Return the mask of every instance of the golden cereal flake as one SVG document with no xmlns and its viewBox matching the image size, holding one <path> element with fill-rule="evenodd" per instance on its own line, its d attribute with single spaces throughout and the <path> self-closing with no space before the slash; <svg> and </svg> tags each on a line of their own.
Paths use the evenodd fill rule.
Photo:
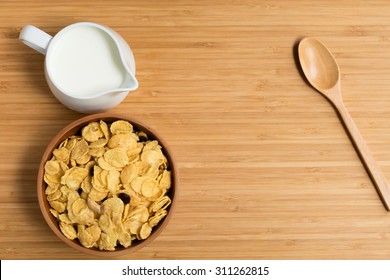
<svg viewBox="0 0 390 280">
<path fill-rule="evenodd" d="M 70 189 L 75 190 L 79 189 L 80 186 L 84 179 L 87 177 L 89 173 L 87 169 L 79 167 L 72 167 L 72 168 L 66 171 L 64 175 L 61 179 L 61 182 L 63 185 L 67 185 Z"/>
<path fill-rule="evenodd" d="M 132 149 L 128 149 L 127 151 L 127 155 L 129 158 L 130 160 L 130 158 L 139 159 L 139 157 L 142 151 L 143 147 L 142 145 L 140 146 L 136 145 L 138 146 Z"/>
<path fill-rule="evenodd" d="M 47 195 L 47 200 L 50 202 L 56 200 L 57 200 L 61 197 L 61 193 L 60 189 L 57 189 L 55 192 L 49 195 Z"/>
<path fill-rule="evenodd" d="M 167 210 L 161 209 L 157 211 L 153 216 L 149 218 L 149 225 L 152 227 L 156 226 L 167 214 L 168 213 Z"/>
<path fill-rule="evenodd" d="M 118 120 L 118 121 L 113 122 L 110 127 L 110 130 L 113 135 L 118 134 L 125 133 L 129 133 L 133 132 L 133 126 L 127 121 L 122 120 Z"/>
<path fill-rule="evenodd" d="M 104 159 L 106 158 L 100 157 L 97 162 L 100 167 L 105 170 L 117 170 L 118 168 L 114 166 L 113 166 Z M 109 151 L 104 151 L 106 152 L 102 155 L 104 155 L 111 150 L 107 150 Z"/>
<path fill-rule="evenodd" d="M 67 148 L 63 147 L 59 147 L 59 148 L 54 150 L 53 153 L 54 157 L 58 160 L 67 164 L 69 162 L 70 156 L 70 152 Z"/>
<path fill-rule="evenodd" d="M 147 208 L 143 205 L 140 205 L 136 207 L 128 214 L 128 219 L 139 221 L 141 223 L 148 221 L 149 216 L 149 212 Z"/>
<path fill-rule="evenodd" d="M 150 167 L 149 168 L 143 176 L 153 180 L 157 182 L 158 177 L 160 174 L 161 170 L 159 168 L 158 164 L 154 163 L 156 164 L 150 165 Z"/>
<path fill-rule="evenodd" d="M 151 204 L 150 208 L 151 212 L 156 212 L 161 209 L 165 210 L 171 203 L 171 199 L 167 196 L 162 196 Z"/>
<path fill-rule="evenodd" d="M 137 142 L 135 138 L 129 133 L 124 133 L 126 134 L 116 134 L 112 136 L 107 145 L 109 149 L 120 148 L 121 148 L 125 150 L 132 150 L 137 148 Z"/>
<path fill-rule="evenodd" d="M 66 207 L 66 203 L 55 200 L 53 201 L 49 201 L 50 206 L 54 209 L 59 213 L 63 213 L 65 211 Z"/>
<path fill-rule="evenodd" d="M 130 185 L 132 190 L 134 190 L 136 193 L 141 194 L 142 194 L 142 185 L 146 178 L 147 177 L 142 177 L 140 176 L 135 178 L 131 181 Z"/>
<path fill-rule="evenodd" d="M 116 197 L 113 197 L 106 200 L 102 203 L 102 206 L 104 210 L 104 213 L 109 215 L 112 216 L 116 216 L 121 217 L 124 210 L 124 204 L 122 200 L 120 198 Z"/>
<path fill-rule="evenodd" d="M 88 192 L 89 194 L 92 188 L 92 184 L 91 182 L 92 178 L 89 176 L 87 176 L 83 181 L 80 186 L 82 190 L 83 191 L 88 194 Z"/>
<path fill-rule="evenodd" d="M 61 142 L 58 146 L 58 148 L 66 147 L 68 142 L 70 138 L 67 138 Z"/>
<path fill-rule="evenodd" d="M 84 199 L 80 198 L 79 198 L 75 200 L 72 205 L 72 211 L 74 215 L 79 215 L 85 210 L 88 208 L 87 203 Z"/>
<path fill-rule="evenodd" d="M 124 226 L 127 232 L 128 232 L 133 235 L 138 235 L 143 224 L 144 223 L 142 223 L 136 220 L 130 219 L 126 221 L 125 220 Z"/>
<path fill-rule="evenodd" d="M 121 245 L 125 248 L 130 247 L 132 243 L 132 239 L 130 234 L 125 231 L 120 231 L 118 234 L 118 240 Z"/>
<path fill-rule="evenodd" d="M 133 164 L 128 164 L 130 165 L 126 165 L 122 170 L 120 174 L 120 178 L 123 185 L 127 185 L 130 184 L 133 179 L 138 176 L 139 169 L 139 165 Z"/>
<path fill-rule="evenodd" d="M 82 210 L 79 215 L 75 215 L 71 212 L 68 212 L 68 215 L 70 219 L 73 223 L 84 225 L 90 225 L 94 223 L 94 215 L 93 211 L 88 208 L 83 210 Z"/>
<path fill-rule="evenodd" d="M 81 139 L 81 137 L 73 136 L 71 136 L 66 143 L 66 145 L 64 147 L 68 149 L 70 151 L 72 151 L 75 146 L 77 142 L 77 141 Z"/>
<path fill-rule="evenodd" d="M 104 136 L 104 139 L 105 137 L 108 141 L 110 139 L 111 135 L 108 125 L 102 120 L 99 122 L 100 128 L 101 129 Z"/>
<path fill-rule="evenodd" d="M 154 140 L 147 142 L 144 147 L 143 150 L 143 151 L 147 151 L 151 150 L 158 149 L 159 145 L 158 146 L 158 142 L 157 140 Z"/>
<path fill-rule="evenodd" d="M 164 164 L 167 160 L 165 156 L 163 154 L 161 150 L 146 150 L 148 151 L 143 151 L 141 155 L 141 160 L 144 162 L 146 162 L 152 165 L 155 163 L 156 163 L 159 165 Z"/>
<path fill-rule="evenodd" d="M 111 149 L 106 152 L 105 152 L 103 156 L 106 162 L 112 166 L 118 168 L 122 168 L 127 165 L 129 160 L 128 159 L 127 154 L 125 150 L 121 148 L 113 148 L 115 149 Z"/>
<path fill-rule="evenodd" d="M 113 231 L 114 226 L 109 214 L 108 213 L 104 213 L 99 217 L 98 224 L 100 228 L 103 232 L 108 233 L 112 231 Z"/>
<path fill-rule="evenodd" d="M 44 169 L 46 173 L 46 174 L 51 175 L 56 175 L 60 173 L 61 171 L 60 167 L 59 162 L 54 160 L 50 160 L 45 163 Z"/>
<path fill-rule="evenodd" d="M 104 135 L 99 123 L 97 122 L 92 122 L 82 128 L 81 132 L 82 136 L 86 141 L 91 142 L 97 141 L 98 139 L 103 137 Z"/>
<path fill-rule="evenodd" d="M 85 225 L 90 225 L 94 223 L 94 214 L 92 210 L 88 208 L 86 201 L 79 196 L 77 192 L 76 193 L 76 194 L 69 193 L 72 195 L 68 197 L 67 209 L 69 218 L 73 223 L 75 223 Z"/>
<path fill-rule="evenodd" d="M 54 217 L 58 219 L 59 218 L 59 214 L 55 209 L 51 208 L 50 207 L 49 211 Z"/>
<path fill-rule="evenodd" d="M 107 150 L 103 147 L 98 147 L 100 148 L 90 148 L 89 150 L 89 154 L 94 157 L 102 157 L 103 155 L 106 151 Z"/>
<path fill-rule="evenodd" d="M 49 186 L 53 186 L 57 185 L 61 183 L 61 176 L 60 174 L 56 175 L 45 174 L 44 176 L 44 180 Z"/>
<path fill-rule="evenodd" d="M 159 191 L 158 184 L 156 180 L 150 178 L 146 178 L 142 184 L 141 191 L 142 195 L 149 198 L 155 196 Z"/>
<path fill-rule="evenodd" d="M 141 176 L 145 175 L 147 173 L 151 166 L 150 164 L 142 161 L 137 161 L 137 162 L 133 164 L 137 165 L 138 169 L 138 175 Z"/>
<path fill-rule="evenodd" d="M 64 235 L 66 237 L 71 240 L 77 238 L 77 233 L 75 229 L 72 225 L 61 222 L 60 222 L 59 226 L 61 231 Z"/>
<path fill-rule="evenodd" d="M 168 190 L 171 186 L 172 182 L 171 181 L 172 174 L 171 176 L 171 171 L 164 170 L 162 174 L 162 176 L 159 182 L 159 188 Z"/>
<path fill-rule="evenodd" d="M 63 198 L 64 202 L 67 202 L 69 198 L 70 197 L 75 199 L 79 196 L 78 195 L 77 191 L 73 190 L 68 187 L 64 185 L 63 184 L 60 188 L 61 194 L 61 198 Z"/>
<path fill-rule="evenodd" d="M 46 189 L 45 188 L 45 193 L 46 195 L 50 195 L 54 193 L 59 189 L 61 185 L 59 184 L 51 184 L 53 185 L 48 185 Z"/>
<path fill-rule="evenodd" d="M 101 170 L 103 171 L 94 174 L 91 181 L 93 188 L 101 192 L 108 192 L 108 182 L 107 178 L 108 178 L 109 171 L 105 170 Z"/>
<path fill-rule="evenodd" d="M 68 214 L 63 213 L 58 216 L 58 220 L 66 224 L 72 224 L 72 222 L 69 218 Z"/>
<path fill-rule="evenodd" d="M 91 143 L 89 146 L 90 150 L 92 148 L 100 148 L 105 147 L 108 142 L 109 141 L 105 138 L 101 138 Z"/>
<path fill-rule="evenodd" d="M 108 193 L 108 191 L 106 192 L 101 192 L 97 190 L 93 187 L 90 192 L 89 191 L 88 198 L 89 198 L 97 202 L 101 201 L 107 197 Z"/>
<path fill-rule="evenodd" d="M 145 239 L 149 237 L 152 231 L 152 229 L 148 223 L 145 223 L 141 226 L 139 234 L 140 238 L 144 240 Z"/>
<path fill-rule="evenodd" d="M 120 186 L 120 172 L 116 170 L 110 170 L 109 172 L 108 170 L 107 181 L 107 187 L 108 191 L 112 194 L 116 193 Z"/>
<path fill-rule="evenodd" d="M 83 139 L 77 140 L 71 152 L 70 158 L 74 160 L 76 160 L 88 153 L 89 149 L 88 143 Z"/>
<path fill-rule="evenodd" d="M 80 242 L 83 246 L 87 248 L 91 248 L 95 246 L 101 235 L 101 231 L 98 225 L 93 225 L 89 227 L 83 225 L 79 225 L 78 228 L 78 238 Z"/>
<path fill-rule="evenodd" d="M 106 233 L 102 232 L 99 240 L 98 241 L 98 245 L 100 250 L 103 250 L 114 251 L 117 244 L 118 237 L 116 233 L 114 232 Z"/>
<path fill-rule="evenodd" d="M 89 163 L 91 159 L 91 155 L 87 153 L 87 154 L 84 155 L 76 160 L 76 163 L 79 165 L 84 165 L 88 163 L 88 161 Z"/>
</svg>

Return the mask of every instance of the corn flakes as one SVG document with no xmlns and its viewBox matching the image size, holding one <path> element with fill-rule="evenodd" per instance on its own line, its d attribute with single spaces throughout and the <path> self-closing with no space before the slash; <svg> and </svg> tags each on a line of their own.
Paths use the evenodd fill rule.
<svg viewBox="0 0 390 280">
<path fill-rule="evenodd" d="M 71 159 L 76 160 L 87 154 L 89 150 L 89 147 L 87 142 L 85 139 L 81 139 L 77 141 L 76 142 L 73 147 L 70 155 Z"/>
<path fill-rule="evenodd" d="M 83 225 L 78 225 L 77 229 L 78 231 L 77 236 L 80 242 L 83 246 L 87 248 L 91 248 L 97 245 L 97 241 L 99 240 L 101 234 L 101 230 L 99 226 L 95 224 L 89 227 L 87 227 Z"/>
<path fill-rule="evenodd" d="M 148 223 L 144 223 L 141 227 L 139 235 L 141 239 L 145 239 L 150 236 L 151 232 L 152 232 L 152 228 L 151 227 Z"/>
<path fill-rule="evenodd" d="M 153 230 L 167 214 L 171 199 L 168 192 L 172 184 L 172 176 L 167 159 L 158 141 L 150 139 L 147 134 L 142 131 L 135 131 L 131 123 L 122 119 L 108 124 L 102 120 L 89 123 L 81 129 L 80 135 L 73 135 L 65 139 L 52 151 L 52 157 L 44 164 L 44 180 L 46 184 L 45 194 L 50 207 L 49 211 L 57 219 L 61 232 L 69 239 L 79 241 L 83 247 L 112 251 L 121 246 L 126 248 L 132 245 L 134 239 L 143 240 L 149 237 Z"/>
<path fill-rule="evenodd" d="M 90 123 L 82 129 L 81 133 L 83 138 L 87 141 L 89 142 L 93 142 L 98 140 L 104 136 L 103 131 L 102 131 L 99 123 L 97 122 L 92 122 Z"/>
<path fill-rule="evenodd" d="M 125 150 L 121 148 L 114 148 L 105 152 L 103 156 L 104 159 L 107 163 L 115 168 L 122 168 L 127 165 L 129 160 L 128 159 L 127 154 Z"/>
<path fill-rule="evenodd" d="M 77 233 L 75 229 L 72 225 L 66 223 L 60 222 L 59 225 L 61 231 L 64 235 L 66 237 L 71 240 L 77 238 Z"/>
<path fill-rule="evenodd" d="M 148 220 L 150 226 L 153 227 L 157 225 L 167 214 L 167 210 L 161 209 L 160 208 L 151 218 L 150 216 L 149 222 Z"/>
<path fill-rule="evenodd" d="M 70 156 L 70 150 L 64 147 L 59 147 L 59 148 L 54 150 L 53 152 L 53 156 L 58 160 L 64 162 L 66 164 L 70 163 L 69 162 Z"/>
<path fill-rule="evenodd" d="M 119 120 L 114 122 L 113 122 L 110 127 L 110 130 L 112 134 L 129 133 L 133 132 L 133 128 L 131 124 L 128 122 L 123 120 Z"/>
</svg>

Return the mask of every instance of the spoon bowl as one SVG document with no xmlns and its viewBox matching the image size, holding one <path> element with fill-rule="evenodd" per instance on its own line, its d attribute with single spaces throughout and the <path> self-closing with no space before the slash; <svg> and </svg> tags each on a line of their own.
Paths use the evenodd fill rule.
<svg viewBox="0 0 390 280">
<path fill-rule="evenodd" d="M 332 54 L 326 47 L 326 46 L 319 41 L 313 38 L 305 38 L 300 42 L 298 51 L 300 63 L 303 71 L 309 82 L 312 86 L 327 97 L 331 90 L 340 86 L 340 70 L 338 65 Z"/>
<path fill-rule="evenodd" d="M 299 61 L 305 76 L 310 84 L 318 91 L 328 98 L 338 112 L 360 157 L 364 164 L 378 192 L 386 209 L 390 212 L 390 187 L 380 168 L 377 164 L 362 137 L 358 129 L 343 103 L 340 86 L 340 70 L 338 65 L 332 54 L 323 43 L 316 39 L 311 37 L 303 39 L 299 44 L 298 51 Z"/>
</svg>

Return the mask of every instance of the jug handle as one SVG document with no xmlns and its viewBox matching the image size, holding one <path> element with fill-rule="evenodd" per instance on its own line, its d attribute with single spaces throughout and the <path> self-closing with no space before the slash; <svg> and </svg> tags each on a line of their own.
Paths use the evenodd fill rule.
<svg viewBox="0 0 390 280">
<path fill-rule="evenodd" d="M 19 39 L 25 44 L 40 53 L 46 56 L 46 52 L 50 42 L 53 37 L 40 29 L 32 25 L 27 25 L 25 26 L 24 26 L 19 36 Z"/>
</svg>

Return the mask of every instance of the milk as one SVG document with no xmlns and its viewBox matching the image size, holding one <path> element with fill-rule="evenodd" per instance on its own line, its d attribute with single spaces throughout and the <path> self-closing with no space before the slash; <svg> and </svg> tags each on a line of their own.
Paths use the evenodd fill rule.
<svg viewBox="0 0 390 280">
<path fill-rule="evenodd" d="M 52 50 L 48 62 L 47 69 L 51 77 L 54 84 L 65 93 L 71 96 L 83 98 L 87 98 L 102 92 L 119 88 L 123 85 L 127 76 L 127 72 L 123 66 L 115 43 L 111 37 L 105 32 L 100 29 L 93 26 L 79 26 L 68 31 L 59 37 Z"/>
</svg>

